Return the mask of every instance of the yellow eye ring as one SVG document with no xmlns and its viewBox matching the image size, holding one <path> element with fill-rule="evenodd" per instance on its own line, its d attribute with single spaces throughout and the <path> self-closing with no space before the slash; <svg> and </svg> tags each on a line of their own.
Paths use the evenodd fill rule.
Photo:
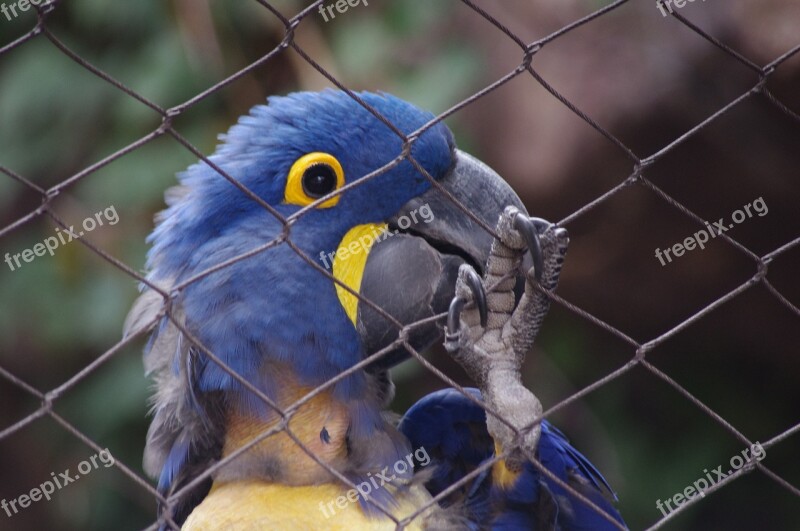
<svg viewBox="0 0 800 531">
<path fill-rule="evenodd" d="M 336 158 L 328 153 L 318 152 L 313 152 L 300 157 L 291 167 L 287 179 L 284 199 L 285 203 L 303 206 L 309 205 L 321 197 L 341 188 L 345 182 L 342 166 Z M 337 195 L 319 204 L 317 208 L 329 208 L 337 205 L 341 196 Z"/>
</svg>

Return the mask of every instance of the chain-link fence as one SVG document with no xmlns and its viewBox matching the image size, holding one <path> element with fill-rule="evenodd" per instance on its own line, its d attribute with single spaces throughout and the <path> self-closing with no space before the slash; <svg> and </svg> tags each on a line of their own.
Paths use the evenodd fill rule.
<svg viewBox="0 0 800 531">
<path fill-rule="evenodd" d="M 423 132 L 439 122 L 462 113 L 482 99 L 489 98 L 511 83 L 521 78 L 532 79 L 550 95 L 535 96 L 554 98 L 580 120 L 581 126 L 602 136 L 605 149 L 613 149 L 624 161 L 619 167 L 628 167 L 626 174 L 619 174 L 615 184 L 611 188 L 596 194 L 556 221 L 557 225 L 570 229 L 576 242 L 580 241 L 580 235 L 571 230 L 574 225 L 633 188 L 640 190 L 671 208 L 696 228 L 705 229 L 707 216 L 697 213 L 697 209 L 668 192 L 666 187 L 658 185 L 650 176 L 671 157 L 683 160 L 677 164 L 692 165 L 680 149 L 707 130 L 750 102 L 757 101 L 765 113 L 776 113 L 789 123 L 788 127 L 800 128 L 800 114 L 771 91 L 771 81 L 776 74 L 791 67 L 791 61 L 799 55 L 800 43 L 784 51 L 765 63 L 758 63 L 725 42 L 726 38 L 704 28 L 704 24 L 691 22 L 687 13 L 674 2 L 663 4 L 644 1 L 656 16 L 664 15 L 663 24 L 678 25 L 688 33 L 683 33 L 685 39 L 695 38 L 707 41 L 702 44 L 714 50 L 716 61 L 734 61 L 737 69 L 747 72 L 753 80 L 749 87 L 700 120 L 696 125 L 680 132 L 652 153 L 644 154 L 640 149 L 631 147 L 613 132 L 613 126 L 593 117 L 582 109 L 580 104 L 559 90 L 537 67 L 537 59 L 543 51 L 587 26 L 618 16 L 617 12 L 636 3 L 625 0 L 612 2 L 566 24 L 545 36 L 532 41 L 523 38 L 510 28 L 511 24 L 506 8 L 485 2 L 456 1 L 449 8 L 467 10 L 491 35 L 491 39 L 507 41 L 516 47 L 516 64 L 503 75 L 467 97 L 448 102 L 449 108 L 423 127 L 409 135 L 404 134 L 352 91 L 344 77 L 330 73 L 318 59 L 319 49 L 312 39 L 302 42 L 296 36 L 301 27 L 312 23 L 311 19 L 323 13 L 324 2 L 320 0 L 292 15 L 284 14 L 291 10 L 282 4 L 280 9 L 267 0 L 254 0 L 283 30 L 283 37 L 277 45 L 244 68 L 230 75 L 222 76 L 206 89 L 177 105 L 165 107 L 163 101 L 154 101 L 116 79 L 112 73 L 100 68 L 69 44 L 64 37 L 51 29 L 50 21 L 66 4 L 58 1 L 27 6 L 36 16 L 35 25 L 27 32 L 10 42 L 4 43 L 0 49 L 0 62 L 10 59 L 20 50 L 35 44 L 48 47 L 50 53 L 54 50 L 73 61 L 88 73 L 143 106 L 137 106 L 137 113 L 159 121 L 159 125 L 139 138 L 51 185 L 43 185 L 36 180 L 0 164 L 0 172 L 26 189 L 28 203 L 33 194 L 41 203 L 21 216 L 17 216 L 0 230 L 0 238 L 5 238 L 41 218 L 50 218 L 61 234 L 79 241 L 85 251 L 92 253 L 130 278 L 143 283 L 163 297 L 163 309 L 153 324 L 164 315 L 208 358 L 219 365 L 232 377 L 277 411 L 285 421 L 259 436 L 247 445 L 207 470 L 204 475 L 192 481 L 184 490 L 190 489 L 217 471 L 223 464 L 240 455 L 248 449 L 282 430 L 323 467 L 351 488 L 356 488 L 348 479 L 313 454 L 286 426 L 288 421 L 298 408 L 337 383 L 397 347 L 404 347 L 413 355 L 415 362 L 434 378 L 438 386 L 462 387 L 449 371 L 438 367 L 415 350 L 407 341 L 404 334 L 389 346 L 343 372 L 284 411 L 260 390 L 229 368 L 171 313 L 172 303 L 188 285 L 236 262 L 259 253 L 267 253 L 279 246 L 288 246 L 301 256 L 308 266 L 326 275 L 379 312 L 399 330 L 410 331 L 426 323 L 422 322 L 405 326 L 334 278 L 314 257 L 306 256 L 293 242 L 293 224 L 314 205 L 304 208 L 292 216 L 284 217 L 207 157 L 202 149 L 179 130 L 178 122 L 191 109 L 206 104 L 208 99 L 245 77 L 259 71 L 266 72 L 266 76 L 273 76 L 272 66 L 290 55 L 293 61 L 303 62 L 325 78 L 327 83 L 347 92 L 351 97 L 394 131 L 402 140 L 404 149 L 382 168 L 352 185 L 357 186 L 380 175 L 406 159 L 435 184 L 435 182 L 412 156 L 410 148 Z M 222 263 L 166 291 L 148 281 L 139 271 L 142 263 L 130 263 L 118 257 L 90 234 L 72 235 L 73 230 L 69 220 L 54 208 L 54 202 L 70 192 L 84 181 L 120 159 L 128 156 L 160 139 L 166 139 L 183 147 L 191 158 L 200 159 L 217 171 L 221 179 L 226 179 L 248 197 L 281 221 L 285 231 L 271 241 L 267 241 L 231 261 Z M 550 418 L 573 407 L 606 387 L 618 382 L 623 386 L 633 373 L 643 369 L 671 389 L 676 401 L 687 402 L 702 413 L 705 422 L 716 424 L 743 447 L 752 447 L 756 439 L 720 413 L 670 374 L 669 370 L 658 366 L 648 357 L 652 352 L 687 329 L 696 325 L 718 309 L 757 287 L 765 289 L 773 299 L 788 310 L 795 323 L 800 314 L 800 310 L 770 279 L 770 266 L 797 249 L 800 237 L 795 235 L 766 252 L 756 251 L 723 230 L 715 237 L 746 260 L 751 272 L 744 280 L 718 294 L 711 300 L 692 309 L 690 314 L 662 324 L 660 331 L 636 340 L 624 325 L 614 324 L 564 295 L 550 294 L 556 312 L 570 314 L 589 323 L 598 330 L 613 337 L 621 351 L 627 352 L 627 359 L 622 359 L 594 381 L 552 402 L 546 402 L 543 418 Z M 78 386 L 127 349 L 140 346 L 144 332 L 120 341 L 101 353 L 96 353 L 90 363 L 75 368 L 70 378 L 56 386 L 38 387 L 19 377 L 10 364 L 11 353 L 3 353 L 0 374 L 5 382 L 39 402 L 38 407 L 32 412 L 1 428 L 0 441 L 6 440 L 27 429 L 41 419 L 49 419 L 82 442 L 92 451 L 98 453 L 108 446 L 112 454 L 116 451 L 100 436 L 88 434 L 67 415 L 57 411 L 56 407 L 65 395 Z M 765 462 L 753 461 L 711 486 L 702 497 L 696 497 L 668 512 L 659 513 L 655 508 L 651 513 L 649 528 L 671 528 L 670 524 L 686 512 L 709 501 L 715 491 L 727 488 L 749 473 L 760 474 L 779 487 L 780 493 L 788 500 L 785 504 L 798 505 L 800 490 L 790 478 L 797 477 L 796 470 L 785 471 L 773 465 L 768 458 Z M 163 499 L 156 491 L 150 480 L 141 473 L 138 463 L 129 463 L 119 457 L 114 464 L 133 488 L 146 494 L 153 503 L 153 514 L 156 500 L 169 505 L 173 500 Z M 770 437 L 759 441 L 765 452 L 778 454 L 792 444 L 787 441 L 800 430 L 800 420 L 795 416 L 792 424 L 772 433 Z M 683 254 L 700 243 L 696 240 L 692 245 L 687 240 L 679 252 L 668 246 L 665 253 L 658 247 L 666 244 L 662 241 L 653 241 L 661 266 L 672 265 Z M 621 489 L 622 513 L 626 517 L 625 504 L 626 490 L 634 490 L 639 478 L 625 478 L 625 487 Z M 21 517 L 0 515 L 1 527 L 13 529 Z M 402 527 L 427 508 L 422 506 L 418 512 L 402 520 L 398 520 L 387 510 L 388 515 Z M 723 9 L 711 2 L 701 6 L 692 6 L 692 9 Z M 674 488 L 671 486 L 660 492 L 664 499 L 669 499 Z M 15 15 L 0 16 L 0 24 L 11 23 Z M 22 14 L 24 0 L 12 5 Z M 568 255 L 566 264 L 568 269 L 576 257 Z M 462 481 L 466 482 L 480 473 L 480 468 Z M 469 215 L 468 205 L 457 205 L 462 211 Z M 683 477 L 680 484 L 690 485 L 692 479 Z M 587 442 L 576 445 L 588 453 Z M 447 491 L 434 498 L 433 503 L 447 495 Z M 347 185 L 337 193 L 346 193 L 352 186 Z M 25 301 L 14 301 L 24 311 Z M 755 502 L 749 509 L 756 512 L 760 510 Z M 770 28 L 760 27 L 752 30 L 768 32 Z M 12 275 L 15 267 L 9 263 L 10 270 L 5 275 Z M 783 175 L 786 180 L 795 179 L 796 175 Z M 792 27 L 796 29 L 800 19 L 795 19 Z M 245 107 L 261 101 L 247 101 Z M 657 128 L 659 124 L 648 124 L 648 128 Z M 789 147 L 797 154 L 797 144 Z M 495 150 L 502 153 L 502 146 L 495 146 Z M 40 153 L 35 156 L 46 158 L 48 154 Z M 724 85 L 727 80 L 718 78 L 719 83 Z M 715 464 L 711 461 L 706 463 L 709 469 Z M 569 290 L 567 275 L 564 289 Z M 102 225 L 99 212 L 95 218 Z M 536 466 L 545 473 L 545 469 L 535 462 Z M 493 232 L 492 227 L 485 226 L 486 231 Z M 646 402 L 649 397 L 643 396 L 639 399 Z M 584 502 L 592 503 L 576 493 Z M 135 405 L 143 410 L 144 403 Z M 651 304 L 658 305 L 659 301 L 654 299 Z M 701 188 L 704 183 L 700 182 L 695 185 Z M 708 234 L 714 235 L 713 230 L 709 228 Z M 658 418 L 649 421 L 658 424 Z M 490 412 L 501 416 L 503 412 Z M 657 461 L 658 456 L 648 456 Z M 157 528 L 155 522 L 149 529 Z M 606 27 L 605 32 L 615 31 Z M 217 127 L 214 123 L 205 127 Z M 704 476 L 698 468 L 698 476 Z M 797 349 L 787 348 L 791 353 Z M 652 485 L 653 478 L 646 481 Z M 758 207 L 754 201 L 750 206 Z M 17 490 L 28 488 L 23 485 Z M 532 209 L 533 215 L 540 215 Z M 17 270 L 23 264 L 17 263 Z M 143 434 L 139 440 L 144 443 Z"/>
</svg>

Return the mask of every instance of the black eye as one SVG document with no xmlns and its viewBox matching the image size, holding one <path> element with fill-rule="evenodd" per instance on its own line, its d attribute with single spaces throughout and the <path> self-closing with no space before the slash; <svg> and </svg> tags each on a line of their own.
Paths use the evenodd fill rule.
<svg viewBox="0 0 800 531">
<path fill-rule="evenodd" d="M 317 163 L 309 167 L 304 171 L 302 179 L 302 184 L 304 192 L 310 197 L 315 198 L 319 198 L 331 192 L 336 188 L 337 182 L 336 172 L 332 167 L 324 163 Z"/>
</svg>

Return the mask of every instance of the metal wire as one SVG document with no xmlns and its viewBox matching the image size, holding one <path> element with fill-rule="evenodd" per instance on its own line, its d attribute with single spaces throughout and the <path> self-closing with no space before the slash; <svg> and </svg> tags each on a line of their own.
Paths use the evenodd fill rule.
<svg viewBox="0 0 800 531">
<path fill-rule="evenodd" d="M 633 163 L 631 174 L 609 190 L 562 219 L 557 225 L 567 226 L 630 186 L 639 186 L 702 227 L 703 219 L 655 185 L 645 174 L 663 157 L 747 100 L 759 98 L 800 124 L 800 115 L 776 98 L 766 87 L 767 80 L 790 58 L 800 53 L 800 43 L 762 67 L 674 11 L 671 17 L 756 74 L 759 79 L 750 89 L 654 153 L 645 156 L 636 153 L 557 90 L 537 72 L 535 56 L 544 47 L 576 29 L 618 9 L 629 0 L 618 0 L 529 44 L 472 1 L 461 1 L 520 48 L 520 63 L 512 71 L 453 106 L 417 131 L 406 135 L 321 66 L 295 41 L 295 29 L 316 10 L 323 0 L 318 0 L 291 18 L 287 18 L 267 0 L 254 0 L 282 24 L 285 36 L 276 47 L 251 64 L 177 106 L 166 108 L 142 96 L 74 52 L 48 29 L 48 17 L 63 2 L 56 0 L 37 7 L 37 23 L 29 32 L 0 49 L 0 58 L 35 39 L 45 39 L 82 68 L 144 105 L 162 120 L 156 129 L 105 158 L 81 170 L 47 190 L 1 165 L 0 172 L 40 196 L 42 204 L 0 230 L 1 237 L 46 214 L 61 228 L 68 227 L 50 207 L 55 198 L 101 168 L 160 137 L 168 135 L 280 221 L 284 230 L 275 239 L 200 273 L 167 292 L 83 237 L 77 239 L 90 251 L 134 279 L 148 286 L 163 297 L 163 308 L 151 325 L 166 315 L 195 347 L 279 414 L 281 422 L 207 470 L 169 499 L 163 499 L 148 481 L 117 460 L 116 465 L 122 473 L 160 502 L 168 504 L 253 446 L 278 432 L 284 432 L 320 465 L 352 489 L 355 485 L 308 449 L 288 427 L 295 412 L 314 397 L 397 347 L 405 347 L 425 370 L 474 401 L 459 384 L 420 355 L 407 341 L 408 334 L 432 319 L 404 325 L 336 279 L 291 242 L 294 222 L 320 203 L 380 175 L 406 159 L 435 186 L 439 186 L 411 155 L 411 147 L 422 132 L 518 77 L 528 75 Z M 287 219 L 205 156 L 172 126 L 175 118 L 243 76 L 287 52 L 295 54 L 384 123 L 403 141 L 402 151 L 381 168 L 300 210 Z M 356 364 L 284 409 L 231 369 L 187 329 L 172 313 L 172 304 L 187 286 L 232 264 L 281 245 L 287 245 L 307 263 L 378 312 L 399 331 L 399 337 L 391 345 Z M 671 337 L 756 285 L 764 285 L 772 296 L 799 318 L 800 310 L 772 285 L 768 278 L 769 263 L 800 245 L 800 236 L 761 256 L 725 233 L 720 239 L 753 262 L 753 276 L 662 334 L 641 343 L 624 332 L 557 295 L 548 293 L 553 302 L 623 341 L 630 349 L 630 359 L 603 377 L 549 408 L 535 424 L 624 376 L 636 366 L 647 370 L 744 444 L 751 445 L 752 440 L 647 359 L 648 353 Z M 0 432 L 1 441 L 38 419 L 48 416 L 96 452 L 101 447 L 53 410 L 56 400 L 146 332 L 142 331 L 118 342 L 58 387 L 43 393 L 0 366 L 0 376 L 40 402 L 40 408 Z M 799 498 L 800 489 L 760 462 L 741 469 L 710 489 L 717 490 L 756 470 Z M 421 513 L 506 455 L 500 455 L 489 461 L 406 518 L 398 520 L 387 507 L 377 507 L 401 529 Z M 660 528 L 704 498 L 695 497 L 655 523 L 650 529 Z M 761 444 L 765 450 L 779 444 L 800 430 L 800 422 Z M 624 529 L 598 507 L 568 485 L 561 485 L 620 529 Z M 456 205 L 492 235 L 494 231 L 474 216 L 465 204 Z M 535 466 L 554 481 L 562 483 L 530 455 Z M 486 410 L 507 424 L 500 411 Z M 157 521 L 147 529 L 157 529 Z"/>
</svg>

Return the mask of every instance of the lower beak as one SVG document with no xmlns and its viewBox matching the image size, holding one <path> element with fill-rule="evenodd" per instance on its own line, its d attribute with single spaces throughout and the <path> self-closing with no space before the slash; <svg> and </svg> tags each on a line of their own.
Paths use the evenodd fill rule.
<svg viewBox="0 0 800 531">
<path fill-rule="evenodd" d="M 524 205 L 508 184 L 494 171 L 476 158 L 457 150 L 455 167 L 439 182 L 442 189 L 435 187 L 408 202 L 389 223 L 392 236 L 375 243 L 370 250 L 362 277 L 360 293 L 404 325 L 425 319 L 446 312 L 453 295 L 459 266 L 467 262 L 482 275 L 494 237 L 484 227 L 493 228 L 506 206 L 512 205 L 527 214 Z M 369 355 L 389 345 L 398 337 L 398 328 L 368 305 L 359 304 L 357 327 Z M 432 321 L 413 328 L 408 335 L 408 342 L 417 351 L 425 350 L 442 338 L 441 322 Z M 385 370 L 406 358 L 410 354 L 402 347 L 391 351 L 370 366 L 370 370 Z M 522 286 L 521 276 L 517 285 Z"/>
</svg>

